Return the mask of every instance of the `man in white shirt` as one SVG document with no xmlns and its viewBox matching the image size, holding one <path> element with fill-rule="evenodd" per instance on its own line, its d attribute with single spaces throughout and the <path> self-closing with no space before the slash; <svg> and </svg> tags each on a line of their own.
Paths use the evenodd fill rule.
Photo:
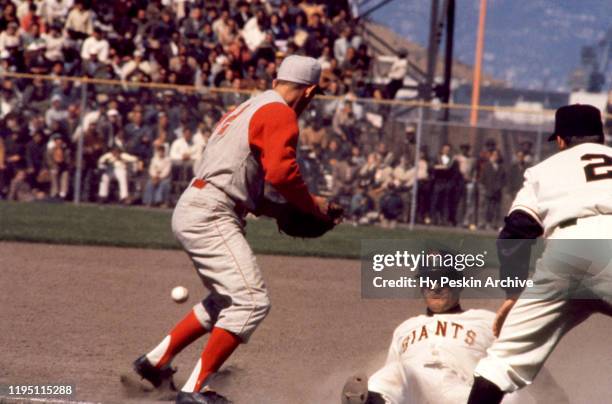
<svg viewBox="0 0 612 404">
<path fill-rule="evenodd" d="M 388 76 L 390 80 L 386 87 L 386 96 L 390 99 L 394 99 L 396 94 L 403 86 L 403 82 L 408 72 L 408 51 L 405 49 L 401 49 L 398 53 L 397 57 L 393 63 L 389 71 Z"/>
<path fill-rule="evenodd" d="M 52 26 L 48 28 L 48 32 L 42 34 L 42 38 L 45 42 L 45 53 L 44 55 L 46 59 L 53 62 L 62 61 L 64 57 L 63 49 L 66 41 L 65 37 L 61 35 L 60 31 L 56 26 Z"/>
<path fill-rule="evenodd" d="M 102 63 L 107 63 L 108 59 L 109 51 L 110 47 L 108 42 L 103 36 L 102 30 L 98 27 L 95 27 L 92 35 L 87 38 L 83 43 L 81 50 L 81 55 L 82 59 L 87 60 L 91 59 L 92 55 L 96 55 L 98 61 Z"/>
<path fill-rule="evenodd" d="M 62 97 L 58 94 L 54 94 L 51 99 L 51 108 L 48 109 L 45 114 L 45 123 L 48 127 L 52 126 L 54 122 L 62 122 L 68 119 L 68 113 L 62 106 Z"/>
<path fill-rule="evenodd" d="M 340 66 L 344 61 L 347 51 L 351 44 L 349 39 L 351 34 L 351 28 L 347 27 L 343 29 L 339 38 L 335 40 L 333 48 L 334 56 L 337 60 Z"/>
<path fill-rule="evenodd" d="M 201 152 L 199 145 L 193 140 L 192 129 L 185 125 L 182 132 L 182 137 L 178 137 L 172 144 L 170 150 L 170 158 L 179 181 L 184 181 L 192 178 L 192 169 L 195 162 L 200 156 Z"/>
<path fill-rule="evenodd" d="M 172 165 L 170 157 L 166 155 L 165 147 L 161 145 L 156 147 L 154 156 L 151 161 L 148 169 L 149 177 L 146 184 L 143 197 L 143 203 L 148 206 L 157 206 L 161 205 L 163 207 L 167 206 L 169 193 L 171 184 L 171 177 L 170 177 Z"/>
<path fill-rule="evenodd" d="M 40 15 L 47 25 L 51 25 L 58 21 L 63 21 L 67 16 L 69 11 L 73 4 L 73 0 L 43 0 L 39 3 L 38 14 Z"/>
<path fill-rule="evenodd" d="M 64 26 L 65 29 L 72 39 L 79 40 L 84 39 L 93 32 L 93 27 L 94 13 L 90 10 L 85 8 L 82 0 L 75 2 L 74 6 L 69 13 Z"/>
<path fill-rule="evenodd" d="M 110 182 L 113 178 L 118 182 L 119 188 L 120 203 L 127 203 L 129 195 L 128 189 L 129 171 L 129 164 L 134 164 L 139 163 L 138 158 L 122 151 L 118 146 L 113 146 L 110 151 L 101 156 L 98 162 L 98 168 L 104 171 L 101 177 L 98 195 L 100 199 L 104 202 L 108 199 Z"/>
<path fill-rule="evenodd" d="M 18 25 L 14 22 L 9 22 L 5 31 L 0 32 L 0 51 L 8 51 L 9 53 L 13 53 L 17 52 L 22 45 L 23 42 L 18 30 Z"/>
</svg>

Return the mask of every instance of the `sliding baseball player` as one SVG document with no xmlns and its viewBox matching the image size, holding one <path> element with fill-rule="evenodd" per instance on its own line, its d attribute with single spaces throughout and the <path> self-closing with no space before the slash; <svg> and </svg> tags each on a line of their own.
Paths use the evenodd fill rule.
<svg viewBox="0 0 612 404">
<path fill-rule="evenodd" d="M 556 110 L 555 130 L 548 140 L 556 141 L 560 152 L 526 171 L 524 185 L 515 198 L 498 241 L 502 277 L 519 275 L 526 278 L 531 240 L 543 235 L 546 239 L 545 251 L 537 263 L 533 287 L 525 290 L 507 290 L 508 297 L 497 313 L 494 330 L 499 336 L 475 369 L 475 380 L 469 399 L 470 404 L 480 403 L 493 404 L 500 402 L 505 393 L 512 392 L 532 383 L 545 361 L 564 334 L 597 311 L 612 315 L 612 148 L 605 146 L 601 115 L 595 107 L 588 105 L 569 105 Z"/>
<path fill-rule="evenodd" d="M 175 235 L 190 258 L 210 294 L 186 315 L 155 348 L 135 361 L 134 366 L 136 372 L 157 387 L 172 378 L 171 360 L 185 347 L 206 333 L 210 335 L 196 366 L 177 397 L 176 403 L 222 403 L 227 401 L 217 393 L 205 391 L 207 380 L 225 361 L 241 343 L 246 343 L 271 308 L 267 289 L 253 253 L 245 238 L 244 219 L 247 212 L 259 211 L 265 182 L 270 183 L 290 204 L 305 212 L 326 220 L 329 205 L 326 199 L 311 195 L 302 178 L 296 160 L 296 147 L 298 139 L 298 117 L 315 95 L 321 70 L 319 63 L 313 57 L 289 56 L 282 62 L 272 89 L 250 99 L 225 115 L 217 124 L 196 170 L 196 177 L 182 195 L 173 213 L 172 228 Z"/>
<path fill-rule="evenodd" d="M 463 310 L 460 304 L 461 288 L 438 287 L 434 289 L 422 288 L 421 290 L 426 307 L 426 313 L 406 320 L 395 329 L 384 366 L 368 378 L 364 376 L 356 376 L 349 379 L 342 393 L 342 404 L 454 404 L 466 402 L 473 379 L 472 373 L 479 360 L 486 355 L 486 350 L 495 340 L 491 327 L 495 316 L 493 312 L 479 309 Z M 452 268 L 419 269 L 419 276 L 439 280 L 445 277 L 458 280 L 462 279 L 462 273 Z M 530 403 L 529 397 L 522 397 L 522 403 Z M 516 402 L 513 396 L 504 402 Z"/>
</svg>

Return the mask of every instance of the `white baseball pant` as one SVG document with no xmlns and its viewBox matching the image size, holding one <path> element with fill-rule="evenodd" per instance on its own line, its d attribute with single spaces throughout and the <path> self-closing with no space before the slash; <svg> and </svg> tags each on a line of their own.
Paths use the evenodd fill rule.
<svg viewBox="0 0 612 404">
<path fill-rule="evenodd" d="M 102 198 L 108 198 L 110 183 L 111 179 L 116 179 L 118 183 L 119 187 L 119 196 L 122 201 L 127 198 L 129 194 L 128 191 L 128 173 L 126 169 L 118 168 L 114 168 L 103 173 L 100 180 L 98 196 Z"/>
<path fill-rule="evenodd" d="M 538 260 L 534 277 L 534 287 L 524 291 L 505 321 L 499 337 L 487 351 L 487 356 L 481 360 L 475 369 L 475 373 L 491 381 L 504 391 L 511 392 L 532 383 L 547 358 L 565 333 L 585 320 L 593 313 L 600 312 L 610 315 L 612 311 L 612 215 L 599 215 L 577 220 L 577 225 L 555 230 L 547 242 L 543 256 Z"/>
<path fill-rule="evenodd" d="M 246 342 L 260 322 L 264 319 L 271 307 L 266 287 L 254 255 L 244 235 L 244 222 L 242 216 L 236 212 L 237 208 L 235 202 L 222 191 L 207 183 L 202 189 L 191 185 L 184 191 L 175 208 L 172 219 L 172 228 L 175 235 L 191 259 L 202 281 L 210 293 L 203 301 L 194 306 L 195 314 L 206 329 L 210 330 L 214 327 L 222 328 L 233 333 Z"/>
</svg>

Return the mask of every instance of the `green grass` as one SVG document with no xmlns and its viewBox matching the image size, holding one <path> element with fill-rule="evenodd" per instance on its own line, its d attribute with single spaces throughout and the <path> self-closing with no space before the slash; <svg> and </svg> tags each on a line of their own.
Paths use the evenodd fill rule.
<svg viewBox="0 0 612 404">
<path fill-rule="evenodd" d="M 94 245 L 163 249 L 174 249 L 179 247 L 172 234 L 170 224 L 171 212 L 167 210 L 155 210 L 133 207 L 86 205 L 76 206 L 69 204 L 0 202 L 0 240 L 9 241 L 22 241 L 61 244 Z M 340 225 L 333 231 L 320 238 L 311 240 L 295 239 L 279 233 L 274 222 L 267 219 L 249 220 L 247 227 L 247 238 L 256 253 L 288 255 L 348 258 L 359 258 L 362 239 L 424 239 L 429 237 L 457 239 L 457 230 L 421 229 L 413 231 L 403 228 L 390 230 L 372 226 L 355 227 L 347 224 Z"/>
</svg>

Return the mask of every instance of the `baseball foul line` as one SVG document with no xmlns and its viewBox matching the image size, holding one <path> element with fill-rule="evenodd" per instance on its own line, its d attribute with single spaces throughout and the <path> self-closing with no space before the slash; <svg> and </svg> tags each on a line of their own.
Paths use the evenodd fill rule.
<svg viewBox="0 0 612 404">
<path fill-rule="evenodd" d="M 73 404 L 102 404 L 98 402 L 68 400 L 48 398 L 35 398 L 37 397 L 29 398 L 20 398 L 9 396 L 0 396 L 0 404 L 5 403 L 21 403 L 36 402 L 62 404 L 68 403 Z"/>
</svg>

